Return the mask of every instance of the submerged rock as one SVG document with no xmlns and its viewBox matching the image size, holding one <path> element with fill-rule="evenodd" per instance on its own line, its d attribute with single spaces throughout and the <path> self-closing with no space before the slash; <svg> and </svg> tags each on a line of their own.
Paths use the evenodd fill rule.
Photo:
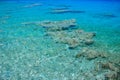
<svg viewBox="0 0 120 80">
<path fill-rule="evenodd" d="M 70 19 L 70 20 L 56 21 L 44 21 L 40 22 L 40 24 L 39 25 L 45 28 L 46 28 L 51 31 L 55 31 L 66 30 L 72 27 L 75 27 L 76 25 L 76 20 L 74 19 Z"/>
<path fill-rule="evenodd" d="M 118 17 L 116 15 L 112 14 L 104 14 L 103 17 L 109 18 L 113 18 Z"/>
<path fill-rule="evenodd" d="M 68 13 L 70 11 L 67 9 L 55 9 L 57 10 L 53 10 L 49 13 L 54 14 L 59 14 L 64 13 Z"/>
<path fill-rule="evenodd" d="M 41 6 L 43 4 L 41 3 L 33 3 L 33 4 L 22 6 L 25 8 L 30 8 L 36 6 Z"/>
<path fill-rule="evenodd" d="M 92 17 L 99 18 L 107 18 L 105 19 L 114 18 L 118 17 L 114 14 L 110 13 L 100 13 L 95 15 Z"/>
<path fill-rule="evenodd" d="M 80 46 L 81 47 L 83 47 L 91 45 L 94 43 L 94 40 L 92 39 L 96 34 L 92 32 L 86 32 L 80 29 L 74 29 L 72 28 L 77 26 L 76 24 L 76 20 L 74 19 L 69 19 L 71 20 L 56 21 L 48 21 L 50 20 L 39 22 L 41 23 L 37 23 L 37 25 L 39 25 L 46 29 L 47 31 L 47 33 L 45 35 L 53 37 L 51 38 L 54 39 L 55 42 L 58 43 L 67 44 L 69 49 L 74 49 Z"/>
<path fill-rule="evenodd" d="M 46 32 L 45 36 L 51 36 L 54 40 L 56 43 L 60 43 L 67 44 L 69 49 L 73 49 L 78 47 L 81 46 L 81 47 L 86 46 L 92 45 L 94 42 L 94 40 L 92 39 L 96 34 L 92 32 L 86 32 L 80 29 L 74 27 L 77 27 L 76 20 L 74 19 L 70 19 L 70 20 L 54 21 L 48 21 L 50 20 L 43 21 L 39 22 L 41 21 L 31 22 L 25 22 L 21 24 L 24 25 L 35 25 L 40 26 L 46 29 L 47 30 L 47 34 Z"/>
<path fill-rule="evenodd" d="M 85 11 L 75 10 L 63 9 L 57 9 L 53 10 L 49 13 L 54 14 L 58 14 L 71 13 L 85 13 Z"/>
<path fill-rule="evenodd" d="M 72 6 L 70 5 L 63 4 L 61 5 L 56 5 L 56 7 L 64 7 L 68 8 Z"/>
<path fill-rule="evenodd" d="M 74 56 L 77 58 L 84 57 L 89 60 L 91 60 L 101 57 L 101 58 L 105 58 L 107 57 L 103 56 L 103 54 L 98 51 L 92 49 L 84 48 L 79 52 L 79 53 Z"/>
<path fill-rule="evenodd" d="M 98 66 L 99 64 L 99 69 L 104 76 L 106 80 L 120 80 L 120 67 L 115 65 L 115 64 L 108 61 L 104 62 L 99 62 Z"/>
<path fill-rule="evenodd" d="M 105 74 L 105 79 L 108 80 L 119 80 L 120 78 L 118 78 L 120 75 L 118 74 L 116 73 L 118 72 L 112 71 L 108 72 Z"/>
<path fill-rule="evenodd" d="M 68 46 L 69 44 L 69 49 L 73 49 L 79 46 L 79 40 L 76 38 L 71 38 L 73 39 L 69 39 L 67 42 Z"/>
<path fill-rule="evenodd" d="M 20 24 L 27 26 L 25 25 L 32 25 L 36 23 L 34 22 L 24 22 Z"/>
<path fill-rule="evenodd" d="M 108 62 L 104 63 L 101 63 L 103 69 L 109 69 L 109 70 L 117 72 L 120 71 L 119 68 L 116 67 L 115 64 Z"/>
<path fill-rule="evenodd" d="M 98 63 L 94 65 L 96 66 L 95 69 L 97 73 L 97 74 L 101 74 L 104 79 L 107 80 L 120 80 L 120 66 L 119 66 L 114 63 L 109 62 L 106 58 L 105 60 L 101 60 L 98 62 L 96 62 Z"/>
<path fill-rule="evenodd" d="M 89 60 L 91 60 L 99 57 L 99 53 L 97 51 L 93 50 L 88 50 L 85 54 L 84 56 Z"/>
<path fill-rule="evenodd" d="M 52 11 L 57 10 L 68 10 L 70 8 L 66 7 L 59 7 L 57 8 L 51 8 Z"/>
<path fill-rule="evenodd" d="M 78 47 L 79 46 L 83 47 L 84 46 L 88 46 L 92 44 L 93 44 L 94 40 L 91 40 L 93 39 L 91 38 L 95 36 L 90 36 L 88 38 L 88 35 L 92 35 L 93 33 L 84 32 L 83 30 L 78 29 L 78 30 L 64 31 L 65 30 L 59 31 L 53 31 L 55 32 L 51 31 L 53 32 L 48 32 L 47 35 L 49 35 L 58 43 L 60 43 L 67 44 L 69 49 L 73 49 Z"/>
<path fill-rule="evenodd" d="M 85 13 L 85 11 L 81 10 L 73 10 L 66 6 L 62 6 L 60 7 L 52 8 L 50 12 L 48 13 L 55 14 L 59 14 L 70 13 L 74 14 L 72 13 Z"/>
<path fill-rule="evenodd" d="M 85 42 L 86 45 L 90 45 L 94 43 L 94 41 L 90 39 L 86 39 Z"/>
</svg>

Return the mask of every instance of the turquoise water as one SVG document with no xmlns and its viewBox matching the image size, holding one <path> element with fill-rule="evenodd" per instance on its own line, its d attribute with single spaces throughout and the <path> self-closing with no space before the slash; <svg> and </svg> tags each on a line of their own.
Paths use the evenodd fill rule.
<svg viewBox="0 0 120 80">
<path fill-rule="evenodd" d="M 0 80 L 112 80 L 110 79 L 105 79 L 104 72 L 107 72 L 107 70 L 102 72 L 100 70 L 96 71 L 94 69 L 96 65 L 97 62 L 102 61 L 109 61 L 116 64 L 120 67 L 120 5 L 119 7 L 120 2 L 114 1 L 91 1 L 69 0 L 61 1 L 55 0 L 57 1 L 49 0 L 41 1 L 1 1 L 0 4 Z M 87 46 L 87 48 L 97 50 L 104 54 L 105 53 L 109 56 L 105 59 L 98 58 L 93 60 L 88 60 L 83 57 L 78 59 L 75 58 L 75 55 L 81 50 L 81 46 L 75 49 L 68 49 L 68 45 L 60 43 L 55 43 L 55 41 L 49 36 L 44 36 L 47 32 L 45 28 L 41 27 L 42 26 L 32 24 L 24 25 L 24 23 L 39 22 L 46 20 L 55 21 L 67 20 L 68 19 L 76 19 L 77 25 L 77 27 L 87 32 L 94 32 L 97 34 L 94 38 L 94 44 L 90 46 Z M 54 14 L 51 13 L 52 9 L 57 9 L 60 8 L 68 8 L 71 10 L 82 11 L 84 12 L 79 13 L 75 12 Z M 30 6 L 34 4 L 40 4 L 38 5 Z M 116 79 L 111 79 L 114 80 L 119 80 L 118 79 L 114 78 Z M 118 76 L 120 76 L 119 73 Z"/>
</svg>

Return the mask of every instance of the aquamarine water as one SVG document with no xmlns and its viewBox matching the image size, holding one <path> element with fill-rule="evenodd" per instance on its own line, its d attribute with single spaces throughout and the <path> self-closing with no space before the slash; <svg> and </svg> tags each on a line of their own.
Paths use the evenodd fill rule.
<svg viewBox="0 0 120 80">
<path fill-rule="evenodd" d="M 116 1 L 100 1 L 66 0 L 51 0 L 29 1 L 23 1 L 17 0 L 19 1 L 0 1 L 0 80 L 110 80 L 105 78 L 103 74 L 105 74 L 99 71 L 95 72 L 94 68 L 95 68 L 97 62 L 101 61 L 105 61 L 100 58 L 92 60 L 86 60 L 83 56 L 83 58 L 76 59 L 75 56 L 80 50 L 79 48 L 71 50 L 72 49 L 68 49 L 67 45 L 63 44 L 55 43 L 51 37 L 47 36 L 45 36 L 46 32 L 46 30 L 40 26 L 32 24 L 28 25 L 23 25 L 24 23 L 33 22 L 38 22 L 46 20 L 57 21 L 71 19 L 76 19 L 79 28 L 87 32 L 94 32 L 97 34 L 94 38 L 95 41 L 93 45 L 89 46 L 87 46 L 91 49 L 97 50 L 104 54 L 105 53 L 106 53 L 108 57 L 104 60 L 109 61 L 116 64 L 120 67 L 120 2 Z M 82 13 L 69 13 L 51 14 L 51 9 L 56 9 L 59 8 L 68 8 L 72 10 L 85 11 Z M 39 4 L 41 5 L 31 6 L 33 4 Z M 117 79 L 111 79 L 114 80 L 119 80 Z M 120 76 L 120 74 L 117 75 Z M 106 72 L 108 71 L 103 71 Z"/>
</svg>

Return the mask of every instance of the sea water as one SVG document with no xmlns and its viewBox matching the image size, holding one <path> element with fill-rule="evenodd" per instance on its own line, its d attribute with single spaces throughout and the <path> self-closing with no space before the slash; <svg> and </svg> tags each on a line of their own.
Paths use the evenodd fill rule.
<svg viewBox="0 0 120 80">
<path fill-rule="evenodd" d="M 0 80 L 97 80 L 106 80 L 105 76 L 105 72 L 110 72 L 106 70 L 102 72 L 100 70 L 96 71 L 94 69 L 96 65 L 95 63 L 102 61 L 109 61 L 116 64 L 120 67 L 120 2 L 116 0 L 107 1 L 101 0 L 97 1 L 93 0 L 42 0 L 25 1 L 19 0 L 14 1 L 14 0 L 10 1 L 10 0 L 6 1 L 2 0 L 1 2 L 0 0 Z M 100 58 L 95 59 L 91 60 L 87 60 L 84 56 L 82 58 L 76 59 L 75 56 L 81 49 L 82 48 L 72 49 L 68 49 L 68 45 L 60 43 L 55 43 L 55 41 L 49 36 L 45 36 L 46 32 L 45 28 L 41 27 L 42 26 L 32 24 L 24 25 L 24 23 L 40 22 L 45 20 L 56 21 L 66 20 L 69 19 L 76 19 L 77 24 L 79 28 L 87 32 L 93 32 L 97 34 L 94 38 L 94 43 L 92 46 L 88 46 L 88 47 L 99 51 L 104 54 L 105 53 L 106 53 L 108 57 L 106 59 Z M 81 11 L 81 13 L 79 12 L 62 13 L 56 14 L 52 14 L 51 11 L 53 9 L 57 9 L 59 8 L 68 8 L 72 10 Z M 33 4 L 39 4 L 37 5 L 32 6 L 34 5 Z M 114 80 L 118 80 L 118 78 L 116 79 L 112 79 Z M 116 75 L 120 76 L 119 74 Z"/>
</svg>

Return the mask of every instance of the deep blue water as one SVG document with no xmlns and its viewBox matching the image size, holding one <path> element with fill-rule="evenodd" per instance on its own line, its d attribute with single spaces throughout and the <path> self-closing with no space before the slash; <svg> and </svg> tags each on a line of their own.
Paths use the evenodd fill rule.
<svg viewBox="0 0 120 80">
<path fill-rule="evenodd" d="M 31 0 L 27 1 L 21 0 L 0 0 L 0 61 L 0 80 L 95 80 L 97 77 L 97 80 L 105 80 L 104 72 L 106 71 L 101 72 L 101 70 L 94 72 L 94 66 L 95 68 L 97 62 L 102 61 L 109 61 L 118 65 L 120 65 L 120 58 L 119 60 L 120 54 L 120 4 L 119 0 L 63 0 Z M 46 20 L 55 21 L 68 20 L 70 19 L 76 19 L 77 24 L 79 28 L 87 32 L 95 32 L 96 36 L 94 38 L 95 43 L 91 46 L 86 47 L 88 48 L 96 50 L 97 50 L 101 53 L 106 53 L 109 57 L 105 59 L 98 58 L 90 61 L 85 59 L 84 57 L 79 59 L 75 59 L 75 54 L 79 52 L 82 48 L 78 48 L 74 50 L 72 50 L 68 49 L 66 44 L 60 44 L 56 43 L 49 37 L 43 36 L 46 34 L 46 30 L 40 26 L 38 25 L 31 24 L 27 25 L 23 25 L 23 23 L 36 22 L 40 22 Z M 70 12 L 54 13 L 50 12 L 54 9 L 62 9 L 70 9 L 71 11 Z M 33 6 L 33 4 L 39 4 L 41 5 L 37 5 Z"/>
</svg>

